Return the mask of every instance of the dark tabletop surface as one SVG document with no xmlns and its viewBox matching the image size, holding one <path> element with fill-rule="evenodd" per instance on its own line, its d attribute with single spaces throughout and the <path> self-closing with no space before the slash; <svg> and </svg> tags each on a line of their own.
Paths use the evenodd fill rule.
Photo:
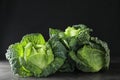
<svg viewBox="0 0 120 80">
<path fill-rule="evenodd" d="M 32 77 L 28 78 L 21 78 L 13 75 L 10 69 L 10 66 L 8 62 L 6 61 L 0 61 L 0 80 L 120 80 L 120 62 L 116 61 L 118 62 L 115 61 L 111 62 L 110 67 L 111 68 L 107 71 L 102 71 L 95 73 L 85 73 L 81 72 L 77 73 L 57 73 L 53 75 L 46 78 L 36 78 Z"/>
</svg>

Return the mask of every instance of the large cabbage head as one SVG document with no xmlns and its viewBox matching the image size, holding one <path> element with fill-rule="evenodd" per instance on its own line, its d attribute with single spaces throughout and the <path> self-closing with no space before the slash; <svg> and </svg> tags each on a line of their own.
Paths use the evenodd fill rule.
<svg viewBox="0 0 120 80">
<path fill-rule="evenodd" d="M 53 54 L 58 54 L 52 50 L 50 43 L 50 40 L 49 42 L 45 42 L 45 40 L 43 36 L 41 35 L 43 34 L 38 33 L 34 33 L 32 34 L 28 34 L 23 37 L 21 41 L 21 42 L 10 45 L 8 49 L 6 54 L 6 58 L 9 60 L 12 70 L 14 73 L 19 75 L 20 76 L 24 77 L 31 76 L 42 77 L 47 76 L 51 74 L 56 72 L 63 63 L 65 58 L 64 59 L 58 56 L 57 56 Z M 54 46 L 59 53 L 60 56 L 62 54 L 64 57 L 64 51 L 60 51 L 59 47 Z M 61 43 L 55 45 L 59 46 L 59 45 L 63 47 L 61 48 L 64 48 Z"/>
</svg>

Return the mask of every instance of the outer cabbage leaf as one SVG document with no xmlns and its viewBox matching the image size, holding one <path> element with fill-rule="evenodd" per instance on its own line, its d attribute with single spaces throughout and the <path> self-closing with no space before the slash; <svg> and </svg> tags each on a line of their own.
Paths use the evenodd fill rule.
<svg viewBox="0 0 120 80">
<path fill-rule="evenodd" d="M 49 30 L 50 38 L 54 39 L 53 42 L 58 42 L 59 41 L 65 48 L 66 50 L 67 48 L 67 54 L 69 50 L 68 51 L 69 47 L 68 42 L 65 40 L 67 40 L 65 36 L 64 32 L 57 29 L 54 29 L 50 28 Z M 73 72 L 74 70 L 75 65 L 73 61 L 74 60 L 71 60 L 69 56 L 66 54 L 67 59 L 64 61 L 64 63 L 59 70 L 61 72 Z M 62 48 L 61 50 L 63 50 Z M 51 36 L 52 35 L 54 36 Z"/>
<path fill-rule="evenodd" d="M 26 77 L 34 75 L 33 74 L 23 66 L 20 62 L 20 60 L 23 56 L 23 49 L 21 44 L 19 43 L 14 44 L 10 45 L 7 51 L 6 56 L 6 57 L 9 61 L 11 68 L 11 69 L 13 72 L 13 73 L 22 77 Z"/>
<path fill-rule="evenodd" d="M 104 67 L 105 69 L 109 69 L 110 61 L 110 50 L 107 43 L 106 42 L 101 40 L 96 37 L 91 37 L 91 42 L 94 43 L 94 47 L 96 47 L 98 49 L 99 49 L 104 52 L 104 59 L 105 63 L 104 61 Z M 95 44 L 97 44 L 99 46 L 98 48 Z M 92 44 L 91 43 L 91 45 L 92 45 Z"/>
<path fill-rule="evenodd" d="M 65 60 L 63 65 L 61 67 L 59 71 L 62 72 L 73 72 L 75 69 L 75 62 L 72 60 L 71 59 L 69 55 L 68 55 L 66 60 Z"/>
<path fill-rule="evenodd" d="M 64 63 L 67 57 L 66 56 L 67 51 L 64 45 L 59 41 L 57 37 L 54 37 L 50 38 L 48 42 L 51 46 L 54 54 L 54 61 L 48 66 L 46 66 L 48 67 L 44 69 L 42 75 L 40 76 L 47 76 L 51 74 L 52 73 L 54 73 L 59 70 Z"/>
</svg>

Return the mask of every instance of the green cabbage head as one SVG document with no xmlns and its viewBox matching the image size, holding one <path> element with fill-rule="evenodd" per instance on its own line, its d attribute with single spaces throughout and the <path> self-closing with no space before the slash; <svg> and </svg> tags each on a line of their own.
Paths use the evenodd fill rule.
<svg viewBox="0 0 120 80">
<path fill-rule="evenodd" d="M 34 33 L 32 34 L 28 34 L 24 36 L 20 42 L 10 45 L 8 49 L 6 54 L 6 58 L 9 60 L 11 67 L 11 68 L 15 75 L 16 74 L 23 77 L 33 76 L 40 77 L 44 77 L 54 73 L 61 67 L 64 62 L 65 58 L 65 55 L 64 54 L 66 51 L 64 47 L 60 42 L 54 43 L 53 44 L 50 39 L 49 42 L 45 42 L 45 40 L 43 36 L 41 35 L 43 34 L 38 33 Z M 63 51 L 60 50 L 62 47 Z M 51 48 L 52 46 L 53 48 L 53 49 Z M 60 56 L 61 54 L 62 56 L 62 57 Z M 51 40 L 53 41 L 55 40 Z M 54 44 L 54 48 L 53 46 Z"/>
</svg>

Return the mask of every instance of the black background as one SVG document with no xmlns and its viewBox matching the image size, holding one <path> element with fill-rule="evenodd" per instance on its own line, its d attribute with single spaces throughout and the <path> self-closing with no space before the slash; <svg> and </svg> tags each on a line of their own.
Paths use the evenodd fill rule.
<svg viewBox="0 0 120 80">
<path fill-rule="evenodd" d="M 0 60 L 3 59 L 1 60 L 5 59 L 5 55 L 6 50 L 10 44 L 20 41 L 23 35 L 30 33 L 34 33 L 38 32 L 42 33 L 45 37 L 46 41 L 49 37 L 48 32 L 49 27 L 56 28 L 64 30 L 68 25 L 81 24 L 85 24 L 89 27 L 93 29 L 93 33 L 91 33 L 95 36 L 97 36 L 101 39 L 107 42 L 110 48 L 111 52 L 111 56 L 112 60 L 115 58 L 120 56 L 120 32 L 119 33 L 120 30 L 118 22 L 119 20 L 118 15 L 119 17 L 119 0 L 42 0 L 0 0 L 0 46 Z"/>
</svg>

